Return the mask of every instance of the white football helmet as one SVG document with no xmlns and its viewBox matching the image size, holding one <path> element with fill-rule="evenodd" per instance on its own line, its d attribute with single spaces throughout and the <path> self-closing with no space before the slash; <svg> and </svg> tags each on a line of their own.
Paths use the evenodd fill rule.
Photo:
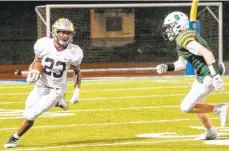
<svg viewBox="0 0 229 151">
<path fill-rule="evenodd" d="M 178 35 L 183 31 L 184 31 L 184 30 L 189 28 L 189 21 L 188 16 L 181 12 L 173 12 L 169 14 L 168 14 L 165 19 L 162 27 L 166 28 L 166 31 L 162 33 L 163 37 L 167 40 L 173 41 L 176 37 Z"/>
<path fill-rule="evenodd" d="M 73 41 L 74 30 L 74 26 L 72 22 L 69 19 L 65 18 L 61 18 L 59 19 L 53 24 L 52 29 L 52 33 L 55 41 L 60 45 L 65 48 L 69 45 L 68 44 L 72 43 Z M 69 32 L 69 36 L 70 37 L 64 38 L 58 33 L 60 32 Z"/>
</svg>

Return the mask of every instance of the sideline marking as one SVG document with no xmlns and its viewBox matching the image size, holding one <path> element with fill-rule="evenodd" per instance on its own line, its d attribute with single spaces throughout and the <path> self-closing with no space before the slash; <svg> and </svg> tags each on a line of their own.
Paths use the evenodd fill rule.
<svg viewBox="0 0 229 151">
<path fill-rule="evenodd" d="M 209 140 L 204 142 L 204 144 L 213 145 L 222 145 L 229 146 L 229 140 L 228 139 L 226 140 Z"/>
</svg>

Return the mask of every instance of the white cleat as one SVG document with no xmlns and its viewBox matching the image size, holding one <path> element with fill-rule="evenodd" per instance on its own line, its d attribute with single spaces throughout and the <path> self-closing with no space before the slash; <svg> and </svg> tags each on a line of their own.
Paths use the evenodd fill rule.
<svg viewBox="0 0 229 151">
<path fill-rule="evenodd" d="M 65 101 L 64 99 L 60 99 L 59 102 L 57 102 L 56 106 L 61 108 L 66 111 L 68 110 L 68 105 Z"/>
<path fill-rule="evenodd" d="M 13 148 L 19 146 L 19 139 L 18 139 L 13 136 L 11 136 L 7 143 L 4 145 L 4 148 Z"/>
<path fill-rule="evenodd" d="M 225 127 L 227 123 L 228 119 L 228 114 L 227 116 L 228 112 L 228 104 L 224 103 L 226 104 L 220 104 L 216 105 L 216 112 L 219 117 L 221 125 L 221 127 Z"/>
<path fill-rule="evenodd" d="M 217 132 L 210 134 L 209 135 L 206 131 L 205 133 L 195 138 L 194 140 L 215 140 L 219 139 L 219 134 L 218 136 Z"/>
</svg>

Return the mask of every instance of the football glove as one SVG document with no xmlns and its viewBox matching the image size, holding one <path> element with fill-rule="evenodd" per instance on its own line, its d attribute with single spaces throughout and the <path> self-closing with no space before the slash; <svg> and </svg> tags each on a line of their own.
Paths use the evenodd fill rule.
<svg viewBox="0 0 229 151">
<path fill-rule="evenodd" d="M 169 67 L 165 64 L 159 64 L 161 65 L 157 65 L 156 68 L 158 74 L 164 73 L 167 72 L 168 68 Z"/>
<path fill-rule="evenodd" d="M 213 77 L 213 86 L 217 92 L 223 91 L 224 87 L 224 83 L 220 75 L 218 74 L 214 76 Z"/>
<path fill-rule="evenodd" d="M 37 70 L 33 70 L 29 71 L 29 72 L 27 76 L 27 80 L 26 78 L 27 83 L 36 83 L 39 79 L 41 76 L 40 72 Z"/>
<path fill-rule="evenodd" d="M 79 88 L 75 88 L 72 98 L 70 100 L 71 105 L 72 104 L 76 104 L 78 102 L 80 89 Z"/>
</svg>

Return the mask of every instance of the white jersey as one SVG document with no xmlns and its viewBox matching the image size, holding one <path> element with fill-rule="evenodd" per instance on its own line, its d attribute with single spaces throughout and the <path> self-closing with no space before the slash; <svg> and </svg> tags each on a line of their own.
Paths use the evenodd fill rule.
<svg viewBox="0 0 229 151">
<path fill-rule="evenodd" d="M 54 45 L 54 41 L 52 38 L 44 37 L 45 38 L 38 39 L 34 46 L 34 50 L 36 57 L 43 59 L 41 60 L 44 71 L 41 75 L 39 82 L 40 83 L 48 87 L 65 89 L 66 88 L 67 78 L 67 72 L 69 69 L 71 65 L 76 66 L 80 64 L 82 60 L 83 56 L 83 54 L 82 50 L 78 45 L 70 44 L 68 46 L 65 50 L 61 51 L 57 51 L 57 50 Z"/>
</svg>

